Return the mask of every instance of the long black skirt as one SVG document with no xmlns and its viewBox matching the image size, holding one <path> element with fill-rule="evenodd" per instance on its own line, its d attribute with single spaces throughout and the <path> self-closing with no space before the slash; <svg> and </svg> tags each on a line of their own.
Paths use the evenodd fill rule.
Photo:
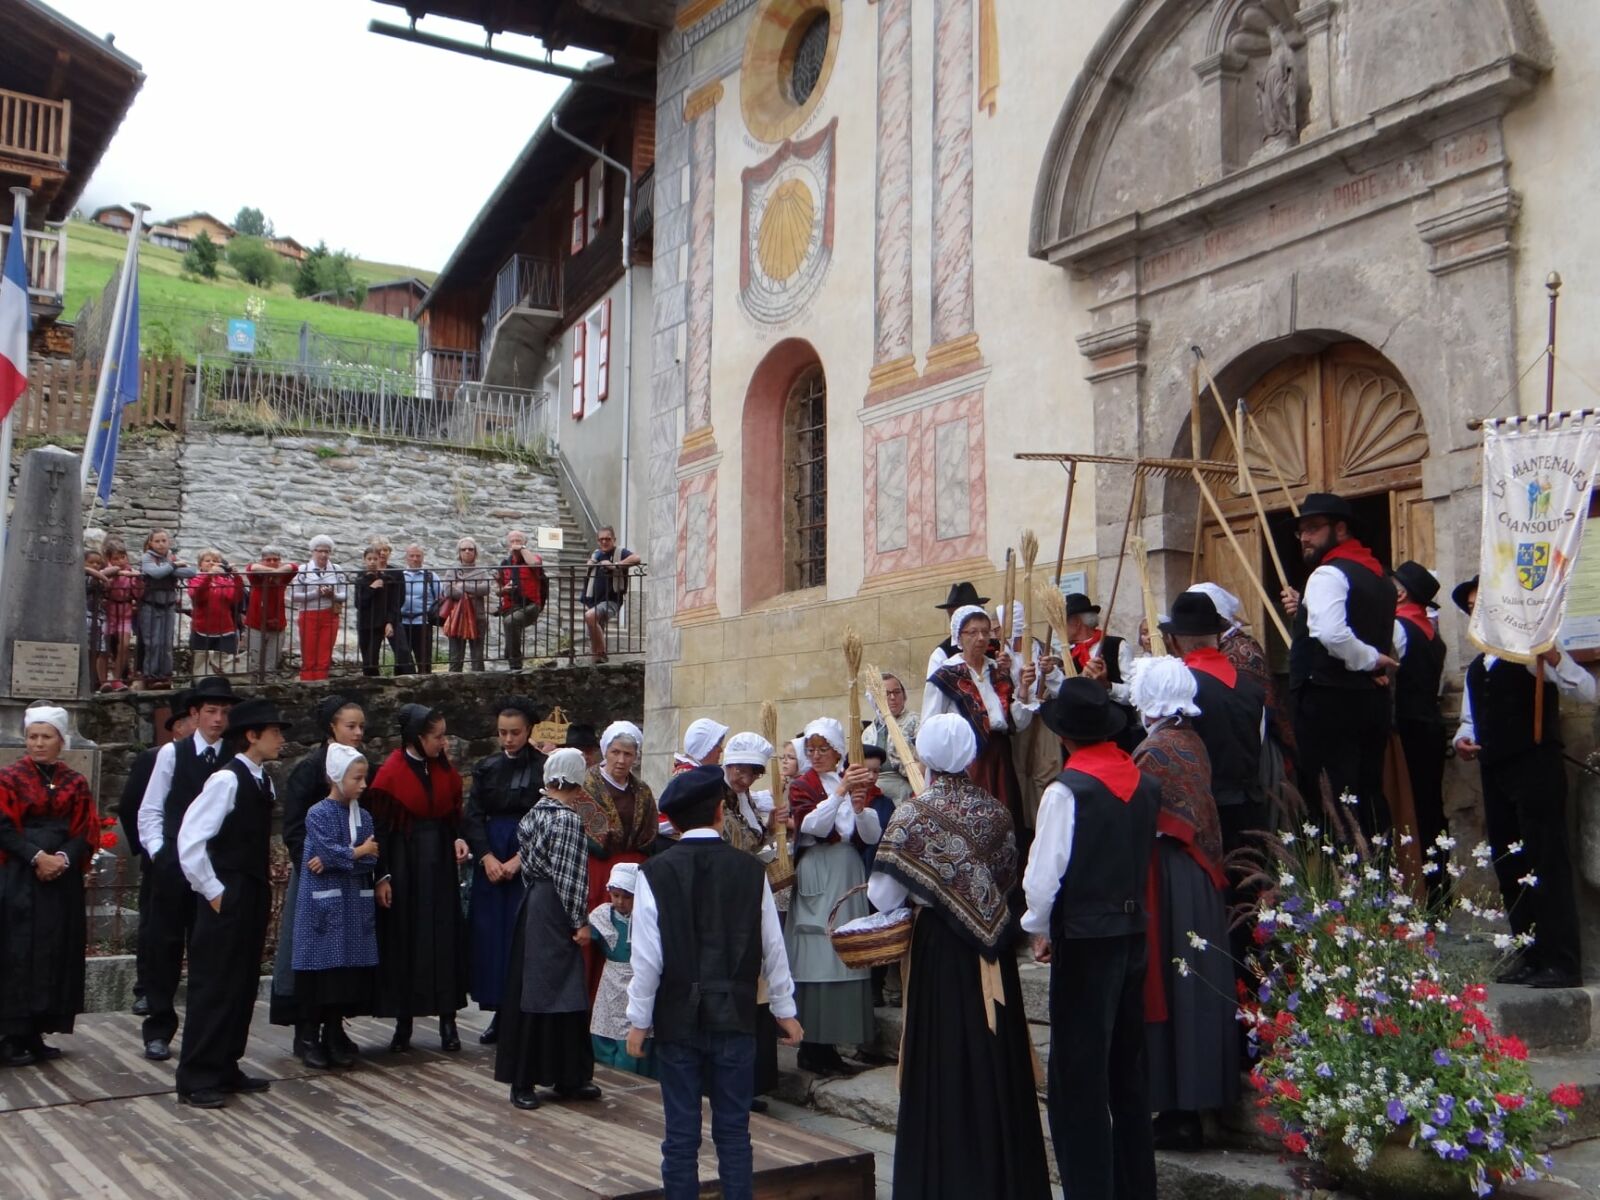
<svg viewBox="0 0 1600 1200">
<path fill-rule="evenodd" d="M 935 908 L 919 910 L 914 929 L 910 976 L 905 990 L 900 1099 L 892 1195 L 899 1200 L 973 1200 L 976 1196 L 1028 1200 L 1051 1195 L 1030 1047 L 1016 958 L 1006 947 L 998 958 L 1005 1004 L 996 1010 L 996 1031 L 991 1034 L 984 1014 L 978 950 L 952 929 Z"/>
<path fill-rule="evenodd" d="M 529 906 L 523 903 L 518 913 L 497 1021 L 498 1038 L 494 1077 L 498 1081 L 521 1091 L 540 1085 L 567 1090 L 591 1081 L 594 1073 L 594 1055 L 589 1031 L 590 1013 L 585 1009 L 555 1013 L 528 1013 L 522 1007 L 526 934 Z"/>
<path fill-rule="evenodd" d="M 363 1015 L 372 1012 L 375 981 L 375 967 L 341 967 L 312 971 L 294 971 L 294 998 L 296 1006 L 305 1021 L 325 1021 Z"/>
<path fill-rule="evenodd" d="M 83 873 L 74 865 L 49 883 L 39 881 L 32 865 L 13 857 L 0 868 L 0 1036 L 29 1037 L 36 1034 L 73 1032 L 75 1016 L 84 1010 L 86 923 Z M 66 843 L 64 823 L 58 830 L 52 822 L 50 827 L 26 825 L 23 831 L 50 853 Z"/>
<path fill-rule="evenodd" d="M 1218 891 L 1205 871 L 1172 838 L 1157 839 L 1160 875 L 1159 950 L 1150 954 L 1150 970 L 1162 970 L 1168 1018 L 1145 1026 L 1150 1078 L 1150 1102 L 1155 1112 L 1196 1111 L 1232 1106 L 1239 1094 L 1239 1031 L 1232 964 L 1224 952 L 1229 944 L 1224 894 Z M 1210 949 L 1195 950 L 1187 938 L 1191 931 L 1208 941 Z M 1173 959 L 1185 958 L 1191 973 L 1180 977 Z"/>
<path fill-rule="evenodd" d="M 468 938 L 461 906 L 458 874 L 451 832 L 442 821 L 416 821 L 405 834 L 394 839 L 387 863 L 393 890 L 393 907 L 376 911 L 379 958 L 375 1015 L 382 1017 L 449 1015 L 465 1006 L 468 975 Z"/>
</svg>

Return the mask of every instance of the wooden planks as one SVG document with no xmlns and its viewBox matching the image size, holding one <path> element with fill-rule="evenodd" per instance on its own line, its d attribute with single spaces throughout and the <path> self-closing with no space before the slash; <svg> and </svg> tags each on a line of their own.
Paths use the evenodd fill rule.
<svg viewBox="0 0 1600 1200">
<path fill-rule="evenodd" d="M 158 1065 L 141 1058 L 137 1019 L 114 1014 L 81 1018 L 75 1035 L 54 1039 L 66 1053 L 55 1063 L 0 1072 L 0 1153 L 7 1200 L 60 1200 L 64 1197 L 110 1196 L 170 1200 L 174 1195 L 353 1200 L 612 1200 L 659 1195 L 660 1100 L 654 1081 L 601 1068 L 595 1076 L 605 1095 L 595 1103 L 548 1103 L 532 1114 L 515 1110 L 492 1076 L 492 1050 L 475 1042 L 484 1015 L 463 1013 L 464 1052 L 456 1056 L 420 1048 L 406 1055 L 387 1055 L 388 1023 L 366 1020 L 349 1023 L 365 1057 L 354 1071 L 310 1072 L 289 1054 L 292 1031 L 269 1026 L 266 1003 L 258 1004 L 246 1070 L 275 1079 L 270 1093 L 233 1097 L 227 1109 L 209 1112 L 177 1106 L 172 1089 L 173 1062 Z M 871 1199 L 874 1159 L 861 1149 L 769 1118 L 751 1116 L 758 1196 L 773 1200 Z M 700 1162 L 702 1181 L 714 1181 L 717 1167 L 707 1124 Z M 432 1042 L 432 1022 L 418 1021 L 417 1047 Z"/>
</svg>

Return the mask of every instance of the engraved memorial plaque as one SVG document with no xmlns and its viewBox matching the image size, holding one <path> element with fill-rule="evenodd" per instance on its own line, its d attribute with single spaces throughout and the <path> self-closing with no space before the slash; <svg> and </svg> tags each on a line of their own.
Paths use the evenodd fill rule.
<svg viewBox="0 0 1600 1200">
<path fill-rule="evenodd" d="M 49 699 L 76 695 L 80 673 L 80 646 L 72 643 L 19 640 L 13 643 L 10 693 L 13 697 Z"/>
</svg>

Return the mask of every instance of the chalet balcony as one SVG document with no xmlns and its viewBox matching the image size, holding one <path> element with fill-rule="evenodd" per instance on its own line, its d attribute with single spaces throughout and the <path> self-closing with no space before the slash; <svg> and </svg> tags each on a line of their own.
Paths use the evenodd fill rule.
<svg viewBox="0 0 1600 1200">
<path fill-rule="evenodd" d="M 534 376 L 544 356 L 545 341 L 562 322 L 562 267 L 558 261 L 520 254 L 511 256 L 497 273 L 490 305 L 483 318 L 482 357 L 482 377 L 485 382 L 535 386 Z"/>
<path fill-rule="evenodd" d="M 34 316 L 60 314 L 64 298 L 66 270 L 66 236 L 64 228 L 56 227 L 43 230 L 24 229 L 24 264 Z M 0 226 L 0 263 L 4 259 L 11 233 L 9 225 Z"/>
<path fill-rule="evenodd" d="M 71 101 L 65 100 L 56 101 L 0 88 L 0 169 L 10 173 L 30 174 L 45 171 L 66 172 L 70 147 Z"/>
</svg>

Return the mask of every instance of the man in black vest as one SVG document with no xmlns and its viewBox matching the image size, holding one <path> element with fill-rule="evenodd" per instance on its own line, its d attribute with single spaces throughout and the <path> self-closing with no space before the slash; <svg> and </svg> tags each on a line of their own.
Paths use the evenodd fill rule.
<svg viewBox="0 0 1600 1200">
<path fill-rule="evenodd" d="M 150 1009 L 146 994 L 144 971 L 149 957 L 146 947 L 149 932 L 151 909 L 150 897 L 154 872 L 139 836 L 138 823 L 139 813 L 160 749 L 158 745 L 140 752 L 131 766 L 120 797 L 117 810 L 131 856 L 138 856 L 140 867 L 138 900 L 139 910 L 135 971 L 133 1015 L 148 1016 Z M 170 740 L 181 741 L 193 733 L 195 716 L 190 707 L 190 692 L 186 690 L 173 694 L 164 724 Z"/>
<path fill-rule="evenodd" d="M 196 920 L 196 899 L 184 877 L 177 855 L 176 838 L 186 812 L 209 778 L 228 759 L 222 741 L 230 706 L 237 700 L 226 677 L 204 677 L 189 694 L 185 705 L 193 717 L 194 730 L 190 737 L 168 743 L 159 750 L 138 813 L 138 834 L 151 871 L 149 924 L 140 944 L 148 1009 L 141 1032 L 147 1058 L 158 1061 L 170 1058 L 170 1041 L 179 1027 L 174 1001 L 182 972 L 184 953 Z"/>
<path fill-rule="evenodd" d="M 633 977 L 629 987 L 629 1053 L 638 1058 L 653 1025 L 665 1123 L 662 1169 L 664 1200 L 692 1200 L 701 1194 L 698 1176 L 702 1091 L 709 1095 L 722 1196 L 735 1200 L 753 1195 L 753 1164 L 748 1124 L 755 1079 L 758 976 L 767 979 L 770 1007 L 785 1044 L 798 1045 L 803 1037 L 779 921 L 763 863 L 721 840 L 727 784 L 720 766 L 699 766 L 673 777 L 660 797 L 659 808 L 682 834 L 670 850 L 650 859 L 640 871 L 631 928 Z"/>
<path fill-rule="evenodd" d="M 1145 895 L 1161 797 L 1159 786 L 1143 777 L 1129 755 L 1112 742 L 1127 719 L 1099 684 L 1082 677 L 1066 679 L 1057 696 L 1041 705 L 1040 716 L 1070 754 L 1065 771 L 1044 792 L 1024 881 L 1027 909 L 1021 925 L 1032 936 L 1036 959 L 1049 963 L 1051 1040 L 1047 1102 L 1053 1143 L 1065 1194 L 1074 1197 L 1152 1197 L 1157 1194 L 1145 1040 L 1143 989 L 1147 964 Z"/>
<path fill-rule="evenodd" d="M 1597 693 L 1593 676 L 1554 647 L 1542 654 L 1544 688 L 1543 723 L 1537 741 L 1533 726 L 1536 667 L 1480 653 L 1468 666 L 1461 723 L 1453 740 L 1459 757 L 1480 763 L 1487 837 L 1493 850 L 1495 870 L 1513 934 L 1534 939 L 1496 978 L 1539 988 L 1576 987 L 1581 983 L 1578 917 L 1567 847 L 1566 779 L 1560 721 L 1560 696 L 1565 695 L 1592 704 Z M 1469 616 L 1476 602 L 1477 577 L 1456 587 L 1452 599 Z M 1519 839 L 1524 845 L 1520 855 L 1507 849 Z"/>
<path fill-rule="evenodd" d="M 1422 565 L 1410 560 L 1396 567 L 1392 576 L 1397 595 L 1394 641 L 1395 656 L 1400 664 L 1395 677 L 1395 726 L 1404 756 L 1415 809 L 1417 827 L 1413 832 L 1424 857 L 1432 847 L 1441 868 L 1428 876 L 1428 887 L 1431 898 L 1440 899 L 1446 891 L 1449 877 L 1444 869 L 1449 853 L 1436 842 L 1447 829 L 1443 805 L 1443 783 L 1447 738 L 1439 697 L 1447 649 L 1427 608 L 1439 590 L 1438 580 Z"/>
<path fill-rule="evenodd" d="M 1303 596 L 1286 586 L 1281 600 L 1294 621 L 1289 663 L 1301 791 L 1311 812 L 1320 810 L 1324 778 L 1336 804 L 1345 793 L 1352 794 L 1361 828 L 1368 837 L 1390 825 L 1382 788 L 1383 763 L 1391 725 L 1388 670 L 1399 666 L 1391 651 L 1396 598 L 1382 565 L 1351 531 L 1355 520 L 1349 503 L 1333 494 L 1315 493 L 1307 496 L 1296 525 L 1304 563 L 1311 569 Z"/>
<path fill-rule="evenodd" d="M 970 606 L 984 607 L 990 598 L 980 596 L 971 581 L 962 581 L 951 585 L 945 601 L 935 607 L 945 612 L 947 620 L 960 608 Z M 929 678 L 950 659 L 961 655 L 961 648 L 948 638 L 936 646 L 930 654 L 926 671 L 922 674 L 924 680 Z"/>
</svg>

